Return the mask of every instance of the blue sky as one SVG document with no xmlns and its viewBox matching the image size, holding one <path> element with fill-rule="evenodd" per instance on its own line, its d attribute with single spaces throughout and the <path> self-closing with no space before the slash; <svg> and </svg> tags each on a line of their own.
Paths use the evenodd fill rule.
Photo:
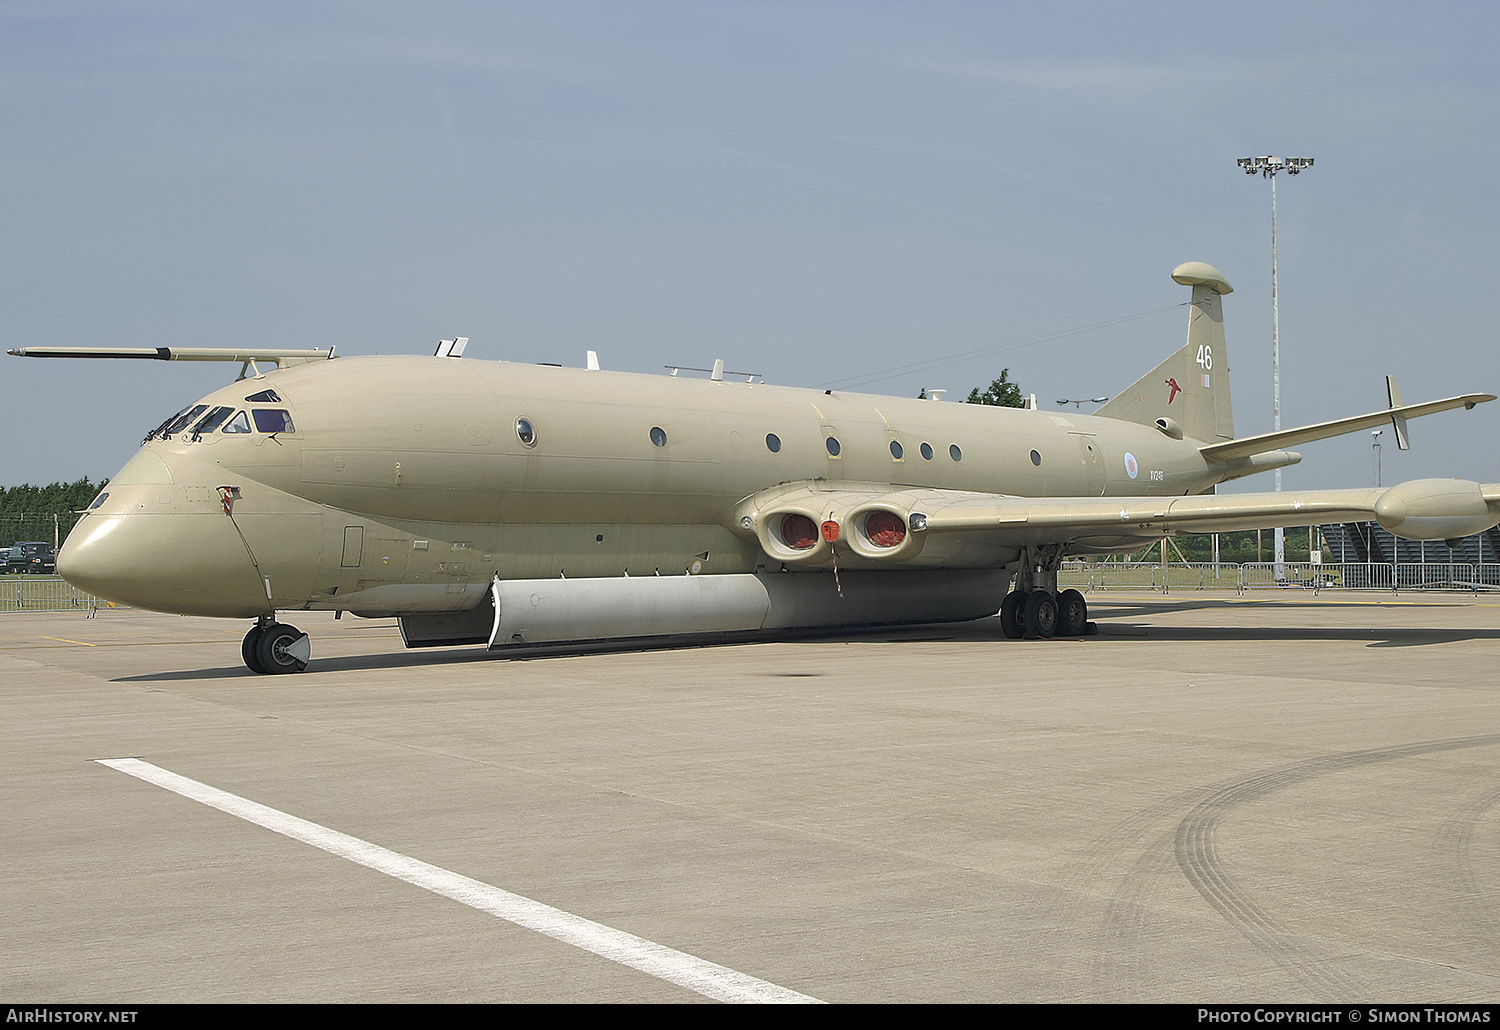
<svg viewBox="0 0 1500 1030">
<path fill-rule="evenodd" d="M 1383 406 L 1383 375 L 1399 374 L 1407 401 L 1500 388 L 1500 358 L 1491 342 L 1500 214 L 1491 180 L 1500 164 L 1499 4 L 1293 3 L 1190 8 L 1168 3 L 684 3 L 0 2 L 0 157 L 5 231 L 0 240 L 0 341 L 5 345 L 337 346 L 341 354 L 430 353 L 439 337 L 470 336 L 469 357 L 578 364 L 594 348 L 607 368 L 646 372 L 722 359 L 777 383 L 913 395 L 924 386 L 962 395 L 1006 368 L 1051 411 L 1057 398 L 1114 394 L 1182 343 L 1187 292 L 1168 278 L 1178 262 L 1209 261 L 1237 287 L 1225 304 L 1239 433 L 1270 430 L 1270 186 L 1237 170 L 1235 157 L 1273 153 L 1315 157 L 1314 170 L 1279 182 L 1283 424 L 1297 425 Z M 0 485 L 113 475 L 149 427 L 232 375 L 231 366 L 57 362 L 0 357 Z M 1414 422 L 1410 453 L 1384 447 L 1384 482 L 1440 474 L 1500 482 L 1500 403 Z M 1288 486 L 1369 484 L 1370 437 L 1362 435 L 1305 446 Z M 1237 487 L 1271 489 L 1270 476 Z"/>
</svg>

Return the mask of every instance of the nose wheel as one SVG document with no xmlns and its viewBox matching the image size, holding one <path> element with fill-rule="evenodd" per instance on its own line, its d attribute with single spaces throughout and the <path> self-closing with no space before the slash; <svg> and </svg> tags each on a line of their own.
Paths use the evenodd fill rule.
<svg viewBox="0 0 1500 1030">
<path fill-rule="evenodd" d="M 245 665 L 253 672 L 263 674 L 274 674 L 299 672 L 305 669 L 310 658 L 310 638 L 295 627 L 271 621 L 259 622 L 248 631 L 242 643 L 242 657 Z"/>
</svg>

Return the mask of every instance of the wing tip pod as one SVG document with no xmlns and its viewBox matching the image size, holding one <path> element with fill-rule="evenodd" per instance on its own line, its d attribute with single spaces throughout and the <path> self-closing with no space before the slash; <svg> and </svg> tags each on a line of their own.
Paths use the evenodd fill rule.
<svg viewBox="0 0 1500 1030">
<path fill-rule="evenodd" d="M 1496 524 L 1500 516 L 1496 509 L 1500 496 L 1500 484 L 1482 485 L 1472 481 L 1456 479 L 1425 479 L 1405 482 L 1385 490 L 1376 501 L 1373 512 L 1378 522 L 1394 534 L 1411 539 L 1457 539 L 1483 532 Z"/>
</svg>

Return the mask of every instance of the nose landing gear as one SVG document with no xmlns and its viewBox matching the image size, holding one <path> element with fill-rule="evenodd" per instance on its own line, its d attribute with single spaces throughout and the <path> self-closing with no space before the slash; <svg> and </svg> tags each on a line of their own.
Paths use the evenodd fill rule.
<svg viewBox="0 0 1500 1030">
<path fill-rule="evenodd" d="M 273 615 L 261 617 L 247 633 L 242 643 L 242 657 L 245 665 L 254 673 L 273 674 L 299 672 L 305 669 L 310 658 L 310 638 L 295 627 L 276 622 Z"/>
</svg>

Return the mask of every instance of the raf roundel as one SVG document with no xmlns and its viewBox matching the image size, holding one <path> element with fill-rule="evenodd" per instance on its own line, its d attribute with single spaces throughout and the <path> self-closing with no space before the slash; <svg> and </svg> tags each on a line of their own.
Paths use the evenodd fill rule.
<svg viewBox="0 0 1500 1030">
<path fill-rule="evenodd" d="M 1138 475 L 1139 469 L 1137 460 L 1132 453 L 1126 452 L 1124 456 L 1124 463 L 1127 474 L 1131 480 L 1135 480 Z"/>
</svg>

